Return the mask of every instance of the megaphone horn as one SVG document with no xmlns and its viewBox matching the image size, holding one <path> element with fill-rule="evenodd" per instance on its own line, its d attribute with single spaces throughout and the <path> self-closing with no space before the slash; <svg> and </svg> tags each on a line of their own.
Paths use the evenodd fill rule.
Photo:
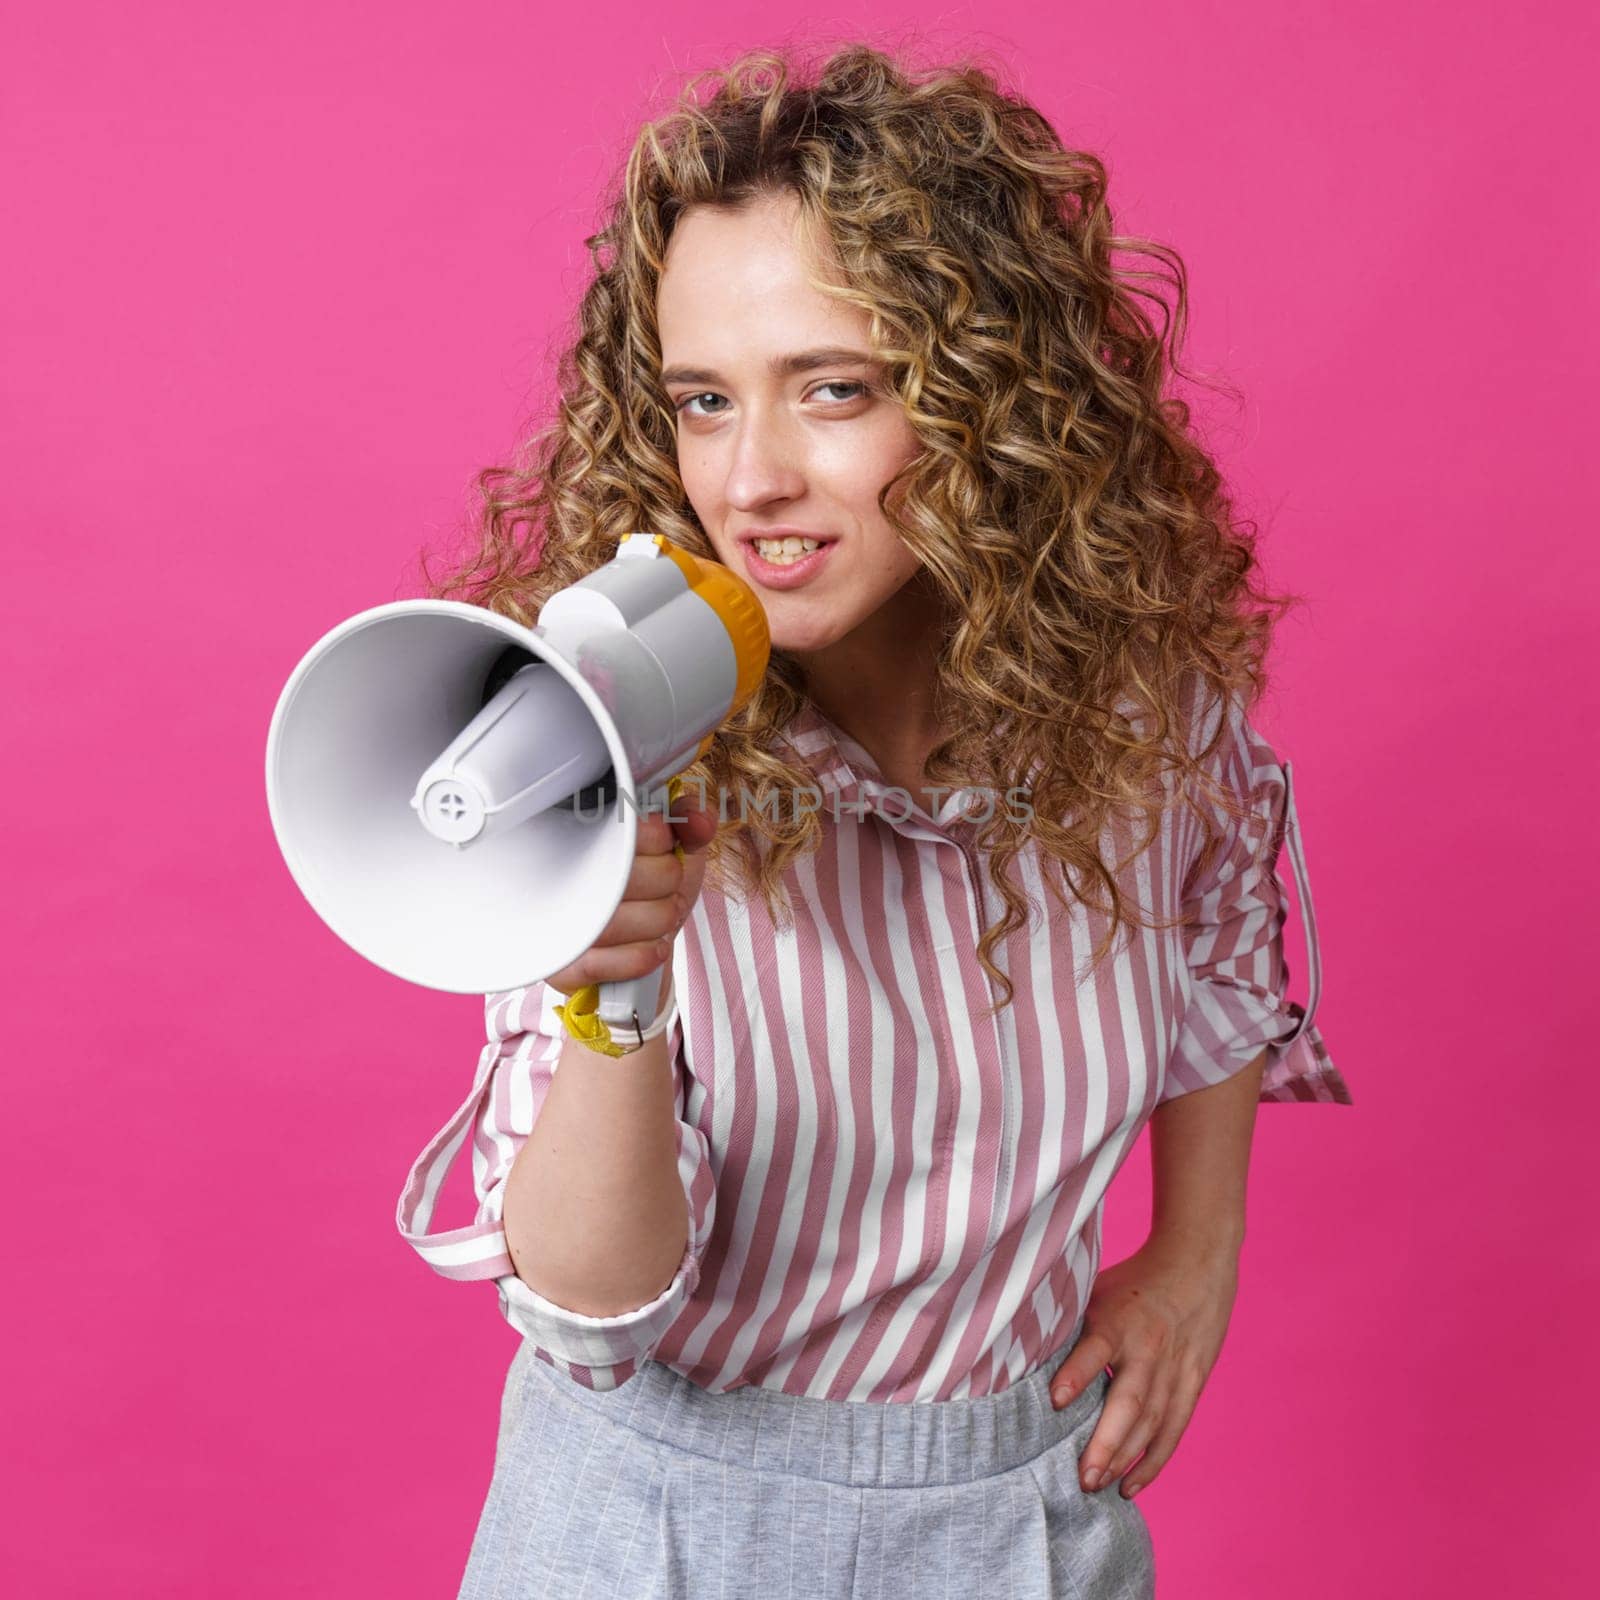
<svg viewBox="0 0 1600 1600">
<path fill-rule="evenodd" d="M 400 601 L 363 611 L 330 630 L 298 663 L 279 697 L 267 736 L 266 781 L 271 825 L 294 880 L 321 919 L 357 953 L 404 980 L 448 992 L 485 994 L 525 986 L 567 966 L 593 944 L 621 901 L 635 855 L 639 812 L 664 806 L 666 782 L 704 753 L 716 728 L 753 696 L 768 666 L 770 642 L 764 610 L 747 584 L 724 566 L 694 557 L 659 536 L 629 534 L 613 560 L 547 599 L 532 629 L 478 606 L 443 600 Z M 660 974 L 600 986 L 599 1015 L 612 1027 L 654 1014 Z"/>
</svg>

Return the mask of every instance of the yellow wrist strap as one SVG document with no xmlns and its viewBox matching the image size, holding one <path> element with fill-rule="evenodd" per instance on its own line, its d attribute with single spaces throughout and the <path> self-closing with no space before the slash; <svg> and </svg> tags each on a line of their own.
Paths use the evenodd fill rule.
<svg viewBox="0 0 1600 1600">
<path fill-rule="evenodd" d="M 568 1033 L 591 1049 L 612 1057 L 619 1057 L 638 1048 L 637 1041 L 621 1044 L 614 1042 L 609 1025 L 598 1015 L 599 985 L 591 984 L 582 987 L 569 996 L 565 1004 L 558 1004 L 553 1008 Z M 680 773 L 668 780 L 667 793 L 669 805 L 679 797 L 684 786 Z M 673 852 L 681 861 L 687 858 L 681 843 L 674 841 Z M 648 1027 L 644 1032 L 647 1038 L 653 1036 Z"/>
<path fill-rule="evenodd" d="M 571 994 L 565 1004 L 558 1004 L 553 1008 L 569 1035 L 596 1051 L 615 1058 L 627 1053 L 623 1046 L 613 1042 L 609 1027 L 596 1012 L 600 987 L 591 983 Z"/>
</svg>

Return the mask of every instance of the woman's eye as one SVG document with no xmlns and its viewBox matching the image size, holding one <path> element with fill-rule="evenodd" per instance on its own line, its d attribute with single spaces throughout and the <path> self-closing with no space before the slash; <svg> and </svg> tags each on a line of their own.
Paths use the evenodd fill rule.
<svg viewBox="0 0 1600 1600">
<path fill-rule="evenodd" d="M 837 400 L 847 401 L 856 398 L 865 391 L 866 385 L 860 381 L 848 380 L 835 380 L 820 385 L 812 393 L 819 393 L 823 390 L 834 390 L 843 389 L 855 391 L 855 393 L 832 397 Z"/>
<path fill-rule="evenodd" d="M 694 402 L 705 399 L 717 400 L 724 398 L 712 392 L 700 392 L 695 394 L 684 396 L 677 404 L 674 409 L 679 413 L 686 411 Z M 707 413 L 701 412 L 699 413 L 689 413 L 695 415 L 703 415 Z"/>
</svg>

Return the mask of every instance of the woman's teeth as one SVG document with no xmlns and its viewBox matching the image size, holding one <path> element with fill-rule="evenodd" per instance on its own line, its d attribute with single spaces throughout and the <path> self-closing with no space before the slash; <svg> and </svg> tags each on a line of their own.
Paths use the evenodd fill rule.
<svg viewBox="0 0 1600 1600">
<path fill-rule="evenodd" d="M 778 565 L 791 564 L 804 555 L 821 547 L 821 541 L 797 536 L 789 536 L 778 540 L 757 539 L 753 541 L 759 555 L 764 559 Z"/>
</svg>

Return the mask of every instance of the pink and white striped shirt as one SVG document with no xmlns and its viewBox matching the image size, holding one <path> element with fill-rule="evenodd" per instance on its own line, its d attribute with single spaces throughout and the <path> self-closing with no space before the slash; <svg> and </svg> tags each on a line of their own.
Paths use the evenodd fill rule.
<svg viewBox="0 0 1600 1600">
<path fill-rule="evenodd" d="M 995 948 L 1016 998 L 992 1020 L 984 1012 L 996 994 L 976 955 L 981 930 L 1005 911 L 974 842 L 976 790 L 948 795 L 935 818 L 887 783 L 866 750 L 809 705 L 784 734 L 822 792 L 822 847 L 786 870 L 794 925 L 777 927 L 759 896 L 749 904 L 707 886 L 676 941 L 670 1051 L 676 1076 L 678 1168 L 689 1204 L 690 1236 L 675 1278 L 653 1302 L 615 1317 L 587 1317 L 546 1300 L 514 1274 L 501 1225 L 505 1180 L 548 1091 L 566 1037 L 551 1009 L 561 997 L 542 982 L 486 997 L 487 1040 L 470 1094 L 415 1161 L 396 1210 L 399 1231 L 442 1276 L 497 1281 L 502 1313 L 546 1362 L 591 1389 L 615 1389 L 649 1357 L 718 1392 L 747 1384 L 836 1400 L 933 1401 L 995 1394 L 1035 1368 L 1072 1330 L 1099 1267 L 1104 1193 L 1159 1103 L 1221 1081 L 1270 1047 L 1262 1101 L 1352 1103 L 1314 1022 L 1321 960 L 1291 778 L 1236 702 L 1211 769 L 1252 802 L 1202 875 L 1193 871 L 1203 834 L 1187 807 L 1169 807 L 1159 836 L 1120 881 L 1165 918 L 1182 905 L 1197 913 L 1191 927 L 1125 934 L 1092 975 L 1083 975 L 1105 918 L 1048 894 L 1032 846 L 1009 869 L 1035 906 L 1029 923 Z M 1286 841 L 1297 881 L 1310 969 L 1307 1004 L 1289 1002 L 1281 932 L 1287 913 L 1276 862 Z M 466 1227 L 427 1232 L 443 1179 L 469 1133 L 477 1215 Z M 1115 824 L 1107 837 L 1124 856 L 1132 842 Z"/>
</svg>

